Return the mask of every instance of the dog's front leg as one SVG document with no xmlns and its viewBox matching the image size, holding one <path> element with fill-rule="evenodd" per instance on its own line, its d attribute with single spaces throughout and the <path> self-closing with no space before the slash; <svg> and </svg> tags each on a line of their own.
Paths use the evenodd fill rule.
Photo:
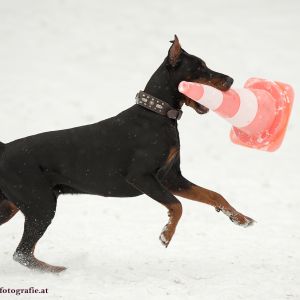
<svg viewBox="0 0 300 300">
<path fill-rule="evenodd" d="M 201 187 L 193 183 L 192 183 L 182 176 L 179 166 L 179 160 L 172 168 L 163 181 L 164 186 L 171 192 L 175 195 L 199 202 L 201 202 L 213 206 L 218 212 L 221 211 L 227 216 L 229 217 L 231 221 L 238 225 L 245 227 L 252 225 L 255 221 L 239 212 L 227 202 L 223 196 L 215 192 Z"/>
<path fill-rule="evenodd" d="M 183 197 L 192 200 L 205 203 L 215 207 L 217 212 L 221 211 L 227 216 L 228 216 L 233 223 L 246 227 L 254 224 L 254 220 L 246 216 L 239 212 L 227 202 L 223 196 L 215 192 L 201 187 L 197 185 L 192 183 L 190 187 L 186 189 L 175 189 L 172 191 L 175 195 Z M 182 180 L 186 179 L 182 177 Z"/>
<path fill-rule="evenodd" d="M 137 189 L 150 197 L 165 206 L 168 210 L 169 221 L 164 227 L 160 236 L 160 239 L 163 245 L 166 247 L 168 246 L 175 232 L 178 223 L 182 214 L 182 206 L 179 200 L 172 194 L 168 190 L 164 188 L 155 176 L 151 174 L 139 174 L 132 172 L 126 178 L 129 183 Z"/>
</svg>

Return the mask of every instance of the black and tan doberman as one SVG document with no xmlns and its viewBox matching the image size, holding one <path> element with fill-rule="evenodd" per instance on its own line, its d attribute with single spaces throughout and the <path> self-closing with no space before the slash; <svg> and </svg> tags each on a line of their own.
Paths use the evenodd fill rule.
<svg viewBox="0 0 300 300">
<path fill-rule="evenodd" d="M 219 194 L 201 187 L 189 181 L 182 176 L 180 168 L 180 146 L 177 122 L 182 113 L 181 108 L 183 104 L 193 107 L 199 113 L 207 113 L 206 108 L 187 98 L 178 92 L 178 83 L 183 80 L 204 83 L 224 91 L 232 86 L 233 78 L 210 70 L 201 58 L 188 54 L 181 47 L 176 35 L 167 56 L 148 82 L 144 90 L 137 94 L 136 103 L 126 110 L 113 117 L 94 124 L 63 130 L 42 133 L 16 140 L 6 144 L 0 142 L 0 224 L 7 222 L 20 210 L 25 216 L 24 234 L 13 256 L 16 261 L 30 268 L 48 272 L 62 272 L 64 267 L 52 266 L 36 259 L 34 255 L 34 248 L 54 218 L 58 196 L 62 194 L 90 194 L 111 197 L 132 197 L 145 194 L 166 207 L 170 218 L 159 237 L 166 248 L 171 240 L 182 213 L 182 206 L 177 196 L 208 204 L 225 214 L 235 223 L 246 227 L 253 223 L 252 219 L 238 212 Z"/>
</svg>

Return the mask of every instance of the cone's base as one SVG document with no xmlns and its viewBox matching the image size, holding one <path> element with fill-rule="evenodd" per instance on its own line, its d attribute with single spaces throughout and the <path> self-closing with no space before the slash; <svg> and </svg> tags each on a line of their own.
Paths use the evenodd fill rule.
<svg viewBox="0 0 300 300">
<path fill-rule="evenodd" d="M 277 150 L 280 146 L 283 140 L 285 134 L 289 119 L 292 107 L 294 97 L 294 93 L 292 88 L 290 85 L 279 82 L 273 82 L 262 79 L 249 79 L 245 84 L 245 88 L 259 89 L 263 89 L 269 92 L 273 97 L 276 102 L 276 116 L 272 125 L 268 130 L 261 132 L 256 135 L 249 135 L 244 132 L 239 128 L 233 127 L 230 133 L 230 137 L 233 143 L 244 146 L 252 148 L 271 152 Z"/>
</svg>

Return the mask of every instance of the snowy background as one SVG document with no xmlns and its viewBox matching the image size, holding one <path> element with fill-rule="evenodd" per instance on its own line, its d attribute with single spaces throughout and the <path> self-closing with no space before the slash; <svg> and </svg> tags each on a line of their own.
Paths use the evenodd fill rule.
<svg viewBox="0 0 300 300">
<path fill-rule="evenodd" d="M 24 217 L 19 213 L 12 221 L 0 227 L 0 288 L 49 288 L 49 295 L 34 295 L 30 299 L 214 299 L 218 300 L 253 299 L 300 299 L 300 218 L 299 174 L 300 132 L 298 119 L 300 108 L 297 96 L 283 146 L 275 153 L 260 152 L 231 144 L 228 136 L 230 127 L 224 120 L 211 113 L 201 117 L 189 108 L 185 108 L 183 117 L 179 124 L 182 148 L 182 169 L 185 176 L 200 185 L 217 191 L 224 195 L 234 207 L 257 220 L 254 227 L 246 229 L 235 226 L 228 218 L 206 205 L 182 199 L 184 212 L 176 234 L 168 249 L 161 246 L 158 237 L 168 217 L 165 208 L 145 196 L 127 199 L 86 196 L 63 196 L 59 199 L 56 217 L 36 249 L 37 257 L 51 263 L 68 267 L 67 271 L 59 276 L 35 273 L 20 266 L 12 260 L 12 255 L 21 237 Z M 196 0 L 192 1 L 142 1 L 26 0 L 0 0 L 0 140 L 6 142 L 35 133 L 92 123 L 114 115 L 132 105 L 137 91 L 143 89 L 148 79 L 165 57 L 174 33 L 178 35 L 184 49 L 203 58 L 212 69 L 228 74 L 235 79 L 234 87 L 240 87 L 251 75 L 288 82 L 293 85 L 297 94 L 300 89 L 299 1 L 237 1 Z M 13 299 L 14 295 L 0 294 L 0 299 Z"/>
</svg>

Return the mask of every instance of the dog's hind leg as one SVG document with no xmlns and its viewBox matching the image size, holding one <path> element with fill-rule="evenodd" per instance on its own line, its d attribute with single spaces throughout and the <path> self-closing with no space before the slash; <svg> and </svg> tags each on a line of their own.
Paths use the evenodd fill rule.
<svg viewBox="0 0 300 300">
<path fill-rule="evenodd" d="M 24 232 L 21 241 L 16 250 L 14 254 L 14 260 L 27 267 L 33 269 L 44 272 L 58 273 L 65 270 L 65 267 L 55 266 L 50 265 L 35 258 L 34 253 L 35 245 L 45 232 L 47 228 L 50 224 L 54 216 L 55 210 L 52 208 L 48 208 L 44 213 L 43 217 L 36 215 L 29 215 L 25 216 Z"/>
<path fill-rule="evenodd" d="M 65 267 L 53 266 L 39 260 L 35 258 L 34 253 L 35 246 L 38 241 L 43 235 L 48 227 L 51 223 L 54 217 L 56 208 L 56 199 L 53 197 L 47 199 L 47 195 L 42 195 L 43 200 L 35 206 L 31 206 L 22 210 L 25 216 L 24 232 L 21 240 L 13 256 L 16 261 L 29 268 L 44 272 L 50 272 L 57 273 L 62 271 L 66 269 Z"/>
<path fill-rule="evenodd" d="M 1 225 L 9 221 L 19 210 L 12 202 L 4 199 L 0 203 L 0 225 Z"/>
<path fill-rule="evenodd" d="M 40 183 L 36 183 L 37 185 L 35 192 L 38 194 L 34 195 L 30 195 L 37 201 L 31 202 L 28 206 L 20 207 L 25 217 L 24 231 L 22 238 L 13 256 L 16 261 L 29 268 L 44 272 L 48 272 L 59 273 L 67 268 L 56 266 L 52 266 L 35 258 L 34 253 L 35 246 L 38 241 L 43 235 L 55 216 L 56 206 L 56 196 L 52 192 L 49 187 L 41 189 Z"/>
<path fill-rule="evenodd" d="M 3 183 L 5 180 L 5 196 L 10 199 L 14 199 L 25 217 L 24 232 L 21 240 L 13 256 L 14 260 L 27 267 L 38 271 L 58 273 L 66 269 L 64 267 L 54 266 L 50 265 L 39 260 L 34 256 L 34 250 L 37 243 L 43 235 L 55 216 L 57 197 L 39 169 L 31 165 L 29 170 L 24 171 L 23 175 L 19 176 L 12 172 L 10 177 L 2 178 Z M 13 182 L 13 187 L 11 184 Z"/>
<path fill-rule="evenodd" d="M 34 159 L 33 159 L 26 153 L 12 153 L 11 156 L 7 155 L 5 160 L 1 160 L 0 171 L 1 189 L 6 199 L 11 199 L 25 216 L 24 232 L 21 240 L 13 256 L 14 260 L 31 269 L 47 272 L 60 272 L 66 269 L 64 267 L 52 266 L 36 259 L 34 255 L 34 251 L 36 244 L 43 235 L 55 216 L 57 197 L 48 181 Z"/>
</svg>

